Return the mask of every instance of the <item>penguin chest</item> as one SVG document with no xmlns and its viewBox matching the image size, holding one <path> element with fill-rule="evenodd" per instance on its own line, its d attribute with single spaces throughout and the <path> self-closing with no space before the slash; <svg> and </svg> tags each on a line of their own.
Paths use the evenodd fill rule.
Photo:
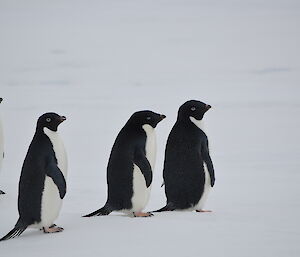
<svg viewBox="0 0 300 257">
<path fill-rule="evenodd" d="M 52 131 L 46 128 L 44 128 L 44 131 L 50 140 L 52 144 L 54 153 L 57 161 L 57 165 L 63 174 L 66 179 L 67 173 L 67 157 L 64 145 L 62 140 L 58 132 Z"/>
<path fill-rule="evenodd" d="M 198 210 L 204 209 L 203 208 L 204 206 L 208 196 L 209 192 L 211 188 L 211 180 L 207 167 L 208 166 L 204 163 L 203 162 L 204 168 L 205 178 L 204 189 L 202 194 L 200 198 L 198 203 L 195 205 L 193 209 Z"/>
<path fill-rule="evenodd" d="M 58 188 L 50 177 L 46 176 L 44 185 L 44 189 L 42 197 L 41 210 L 41 220 L 42 226 L 48 227 L 53 224 L 54 220 L 57 218 L 62 205 L 62 199 L 60 199 L 59 192 Z M 65 150 L 64 145 L 58 133 L 50 130 L 44 127 L 44 132 L 49 138 L 52 144 L 54 153 L 57 160 L 57 165 L 63 174 L 66 180 L 67 172 L 67 158 Z"/>
<path fill-rule="evenodd" d="M 147 135 L 145 146 L 146 156 L 151 166 L 153 172 L 156 159 L 156 137 L 155 133 L 154 128 L 149 125 L 144 125 L 143 128 L 146 133 L 146 137 Z"/>
<path fill-rule="evenodd" d="M 134 212 L 138 212 L 143 210 L 147 204 L 149 200 L 151 188 L 151 184 L 147 189 L 146 182 L 144 176 L 138 166 L 134 164 L 133 173 L 133 195 L 131 200 L 132 204 L 132 211 Z M 146 139 L 145 148 L 146 156 L 151 166 L 153 172 L 156 156 L 156 138 L 154 129 L 149 125 L 144 125 L 143 128 L 146 133 Z"/>
</svg>

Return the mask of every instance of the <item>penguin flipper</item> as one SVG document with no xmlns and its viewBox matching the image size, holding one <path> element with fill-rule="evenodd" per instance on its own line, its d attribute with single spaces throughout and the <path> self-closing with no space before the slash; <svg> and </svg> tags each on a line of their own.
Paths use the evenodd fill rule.
<svg viewBox="0 0 300 257">
<path fill-rule="evenodd" d="M 47 176 L 51 177 L 53 181 L 56 185 L 58 188 L 61 200 L 62 199 L 63 199 L 66 193 L 66 181 L 61 171 L 57 165 L 54 161 L 50 161 L 47 166 L 46 171 Z"/>
<path fill-rule="evenodd" d="M 139 167 L 141 171 L 144 176 L 146 183 L 147 188 L 151 185 L 152 181 L 152 177 L 153 177 L 151 166 L 147 158 L 143 152 L 142 154 L 142 151 L 138 149 L 136 149 L 134 156 L 134 163 Z"/>
<path fill-rule="evenodd" d="M 159 212 L 170 211 L 174 211 L 176 209 L 172 203 L 168 203 L 167 205 L 158 210 L 152 212 Z"/>
<path fill-rule="evenodd" d="M 2 241 L 14 238 L 19 236 L 25 231 L 28 226 L 29 225 L 22 224 L 24 223 L 19 220 L 18 221 L 14 228 L 6 235 L 0 239 L 0 241 Z"/>
<path fill-rule="evenodd" d="M 110 206 L 105 205 L 105 206 L 89 214 L 82 216 L 83 217 L 101 216 L 105 216 L 110 214 L 113 211 L 108 207 Z"/>
<path fill-rule="evenodd" d="M 206 141 L 202 143 L 201 149 L 201 153 L 203 157 L 203 159 L 207 166 L 208 172 L 210 176 L 211 182 L 211 187 L 213 187 L 215 183 L 215 176 L 213 164 L 209 153 L 208 143 L 207 139 Z"/>
</svg>

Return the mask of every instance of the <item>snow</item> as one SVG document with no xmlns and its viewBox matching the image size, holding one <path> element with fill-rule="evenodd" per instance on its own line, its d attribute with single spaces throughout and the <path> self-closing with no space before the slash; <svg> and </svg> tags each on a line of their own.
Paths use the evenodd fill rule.
<svg viewBox="0 0 300 257">
<path fill-rule="evenodd" d="M 300 231 L 299 157 L 300 91 L 299 84 L 300 2 L 291 0 L 238 1 L 172 0 L 148 1 L 144 0 L 82 1 L 34 1 L 0 0 L 0 96 L 5 99 L 0 106 L 5 134 L 5 158 L 0 178 L 0 186 L 7 194 L 0 197 L 0 232 L 3 237 L 17 221 L 17 192 L 21 166 L 34 132 L 37 118 L 45 112 L 54 111 L 68 118 L 59 129 L 67 150 L 69 162 L 68 191 L 56 224 L 65 228 L 65 232 L 51 235 L 28 229 L 18 238 L 0 243 L 0 256 L 104 256 L 108 257 L 131 256 L 160 256 L 197 257 L 230 256 L 295 257 L 300 255 Z M 188 99 L 197 99 L 213 106 L 205 116 L 205 127 L 210 140 L 212 158 L 216 169 L 216 183 L 208 198 L 206 207 L 214 213 L 178 212 L 157 214 L 152 218 L 132 218 L 117 213 L 106 217 L 80 218 L 90 212 L 104 205 L 106 198 L 106 166 L 112 145 L 118 132 L 134 111 L 148 109 L 164 114 L 168 117 L 157 126 L 157 159 L 150 201 L 146 210 L 158 209 L 165 204 L 164 192 L 161 187 L 164 147 L 169 132 L 175 121 L 178 107 Z"/>
</svg>

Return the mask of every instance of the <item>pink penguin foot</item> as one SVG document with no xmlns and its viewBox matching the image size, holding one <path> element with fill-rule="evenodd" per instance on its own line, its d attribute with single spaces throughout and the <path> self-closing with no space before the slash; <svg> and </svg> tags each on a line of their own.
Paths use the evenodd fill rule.
<svg viewBox="0 0 300 257">
<path fill-rule="evenodd" d="M 145 213 L 141 212 L 133 212 L 134 217 L 149 217 L 154 216 L 152 213 L 148 212 Z"/>
<path fill-rule="evenodd" d="M 59 227 L 54 224 L 52 225 L 51 226 L 47 228 L 48 227 L 43 227 L 43 229 L 44 233 L 55 233 L 62 232 L 64 229 L 61 227 Z"/>
</svg>

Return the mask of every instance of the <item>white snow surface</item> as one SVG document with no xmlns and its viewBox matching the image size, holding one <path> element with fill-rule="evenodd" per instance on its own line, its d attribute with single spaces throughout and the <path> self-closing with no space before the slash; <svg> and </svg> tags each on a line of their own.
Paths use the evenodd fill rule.
<svg viewBox="0 0 300 257">
<path fill-rule="evenodd" d="M 46 234 L 30 228 L 18 238 L 0 243 L 0 257 L 66 256 L 145 257 L 161 256 L 184 257 L 212 256 L 247 257 L 300 257 L 300 189 L 300 146 L 299 142 L 300 108 L 299 50 L 300 42 L 300 2 L 296 0 L 152 0 L 88 0 L 69 0 L 36 1 L 0 0 L 0 96 L 4 98 L 1 108 L 5 137 L 5 157 L 0 178 L 0 188 L 8 194 L 0 196 L 0 236 L 4 236 L 17 222 L 17 196 L 19 176 L 25 155 L 34 133 L 37 119 L 43 112 L 54 111 L 68 118 L 59 128 L 69 159 L 68 191 L 56 224 L 65 228 L 64 233 Z M 149 109 L 167 116 L 156 128 L 158 150 L 150 199 L 146 212 L 165 206 L 165 194 L 161 185 L 165 142 L 176 119 L 178 107 L 189 99 L 197 99 L 213 106 L 204 117 L 216 174 L 216 183 L 209 195 L 205 208 L 213 210 L 213 213 L 180 212 L 160 213 L 151 218 L 132 218 L 116 212 L 106 217 L 84 218 L 80 217 L 104 205 L 106 198 L 106 167 L 111 148 L 117 134 L 132 113 L 139 110 Z"/>
</svg>

